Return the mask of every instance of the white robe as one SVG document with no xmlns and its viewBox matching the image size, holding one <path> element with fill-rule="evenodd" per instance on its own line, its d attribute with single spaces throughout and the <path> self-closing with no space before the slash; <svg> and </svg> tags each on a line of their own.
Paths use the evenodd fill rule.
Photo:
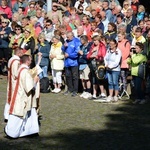
<svg viewBox="0 0 150 150">
<path fill-rule="evenodd" d="M 4 111 L 4 119 L 8 119 L 9 114 L 10 102 L 11 97 L 14 91 L 15 86 L 16 82 L 16 78 L 18 69 L 20 65 L 20 58 L 16 55 L 15 55 L 9 59 L 8 64 L 8 74 L 7 89 L 7 97 L 5 106 Z M 11 73 L 10 75 L 10 71 L 11 69 Z"/>
<path fill-rule="evenodd" d="M 29 74 L 29 69 L 26 65 L 22 64 L 18 70 L 18 74 L 17 79 L 15 90 L 13 94 L 12 99 L 10 104 L 9 115 L 7 124 L 5 128 L 5 131 L 7 135 L 13 138 L 16 138 L 29 135 L 32 134 L 37 133 L 39 132 L 38 119 L 37 113 L 35 109 L 36 108 L 32 108 L 32 94 L 31 90 L 32 90 L 34 86 L 34 82 L 32 77 L 30 73 Z M 16 97 L 15 95 L 16 92 Z"/>
<path fill-rule="evenodd" d="M 9 115 L 8 123 L 7 124 L 5 128 L 5 131 L 7 135 L 13 138 L 16 138 L 26 136 L 37 133 L 39 132 L 39 128 L 38 119 L 37 113 L 34 107 L 33 109 L 32 107 L 31 111 L 30 111 L 27 113 L 25 118 L 21 118 L 17 116 L 13 115 Z"/>
</svg>

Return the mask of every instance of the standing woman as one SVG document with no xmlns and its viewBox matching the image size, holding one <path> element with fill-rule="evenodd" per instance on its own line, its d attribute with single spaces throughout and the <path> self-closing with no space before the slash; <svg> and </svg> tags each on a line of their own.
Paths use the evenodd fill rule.
<svg viewBox="0 0 150 150">
<path fill-rule="evenodd" d="M 48 76 L 47 71 L 48 73 L 49 58 L 50 45 L 49 45 L 48 41 L 45 40 L 45 36 L 44 33 L 41 33 L 38 38 L 38 42 L 37 47 L 38 48 L 36 52 L 37 52 L 37 61 L 39 56 L 39 55 L 43 57 L 42 58 L 41 61 L 39 65 L 43 71 L 43 72 L 39 74 L 40 79 L 44 78 L 42 77 L 46 77 Z"/>
<path fill-rule="evenodd" d="M 64 69 L 64 55 L 61 49 L 62 45 L 62 43 L 60 41 L 60 36 L 56 35 L 52 38 L 52 41 L 53 45 L 52 43 L 51 48 L 49 56 L 51 63 L 52 74 L 54 86 L 54 90 L 51 92 L 58 93 L 61 91 L 62 77 L 61 78 L 62 74 L 62 70 Z"/>
<path fill-rule="evenodd" d="M 31 32 L 30 28 L 26 27 L 24 30 L 24 37 L 21 42 L 20 45 L 20 47 L 24 50 L 22 51 L 26 54 L 31 54 L 32 58 L 32 62 L 30 66 L 30 68 L 36 67 L 35 66 L 34 52 L 35 48 L 35 40 L 32 35 Z"/>
<path fill-rule="evenodd" d="M 132 56 L 128 59 L 128 63 L 131 67 L 131 74 L 133 79 L 135 91 L 135 101 L 132 103 L 137 104 L 135 103 L 143 104 L 147 101 L 145 101 L 144 86 L 143 88 L 145 78 L 143 75 L 143 78 L 138 75 L 139 65 L 144 62 L 147 62 L 147 58 L 146 57 L 143 53 L 144 45 L 142 43 L 138 42 L 137 42 L 135 46 L 135 52 L 131 51 L 133 52 L 130 52 L 130 56 Z"/>
<path fill-rule="evenodd" d="M 96 63 L 99 62 L 102 64 L 104 63 L 104 57 L 106 53 L 106 48 L 104 44 L 102 43 L 101 38 L 100 36 L 96 35 L 93 38 L 93 44 L 91 46 L 89 53 L 87 55 L 87 59 L 89 59 L 90 63 L 91 76 L 93 85 L 93 96 L 89 99 L 93 100 L 91 99 L 96 99 L 97 97 L 96 98 L 97 94 L 97 89 L 98 85 L 100 87 L 100 91 L 101 93 L 100 98 L 105 98 L 106 96 L 104 92 L 104 80 L 99 80 L 96 75 Z"/>
<path fill-rule="evenodd" d="M 107 72 L 108 80 L 109 92 L 109 96 L 107 98 L 106 102 L 117 101 L 118 101 L 118 96 L 119 84 L 118 80 L 119 80 L 120 73 L 121 67 L 120 69 L 121 55 L 122 57 L 121 52 L 117 47 L 118 46 L 117 41 L 113 39 L 112 41 L 111 39 L 109 43 L 110 47 L 107 51 L 105 58 L 104 56 L 105 65 Z M 114 96 L 113 98 L 113 94 L 114 92 Z"/>
<path fill-rule="evenodd" d="M 118 49 L 120 49 L 122 54 L 121 65 L 121 71 L 120 80 L 122 84 L 123 82 L 123 89 L 121 90 L 127 90 L 127 79 L 126 81 L 127 76 L 127 72 L 129 67 L 127 63 L 127 60 L 130 53 L 130 50 L 131 46 L 129 41 L 125 38 L 126 36 L 127 35 L 123 32 L 119 32 L 118 35 Z"/>
<path fill-rule="evenodd" d="M 6 68 L 7 68 L 7 64 L 9 57 L 9 52 L 8 48 L 9 42 L 9 35 L 11 31 L 11 29 L 12 28 L 8 27 L 9 23 L 9 20 L 7 19 L 3 19 L 1 23 L 0 32 L 0 73 L 2 74 L 6 74 L 3 72 L 7 71 Z"/>
</svg>

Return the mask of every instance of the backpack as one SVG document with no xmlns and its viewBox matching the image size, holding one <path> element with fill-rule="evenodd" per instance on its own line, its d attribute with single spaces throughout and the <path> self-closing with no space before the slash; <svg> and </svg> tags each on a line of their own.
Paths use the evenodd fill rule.
<svg viewBox="0 0 150 150">
<path fill-rule="evenodd" d="M 101 80 L 105 78 L 106 71 L 105 70 L 105 66 L 103 65 L 99 65 L 97 68 L 97 70 L 95 72 L 97 78 Z"/>
<path fill-rule="evenodd" d="M 42 77 L 44 78 L 40 79 L 40 92 L 43 93 L 49 93 L 50 91 L 50 87 L 49 78 L 47 77 Z"/>
</svg>

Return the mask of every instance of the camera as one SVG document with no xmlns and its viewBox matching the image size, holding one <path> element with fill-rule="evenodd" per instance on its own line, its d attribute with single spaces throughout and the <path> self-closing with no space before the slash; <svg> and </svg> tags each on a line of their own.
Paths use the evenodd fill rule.
<svg viewBox="0 0 150 150">
<path fill-rule="evenodd" d="M 130 50 L 131 53 L 132 51 L 135 55 L 136 51 L 136 50 L 133 46 Z"/>
</svg>

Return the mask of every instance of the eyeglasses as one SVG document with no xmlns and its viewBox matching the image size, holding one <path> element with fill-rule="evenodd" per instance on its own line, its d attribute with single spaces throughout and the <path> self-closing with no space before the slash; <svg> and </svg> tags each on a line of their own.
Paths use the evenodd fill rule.
<svg viewBox="0 0 150 150">
<path fill-rule="evenodd" d="M 6 22 L 1 22 L 6 24 L 8 23 Z"/>
<path fill-rule="evenodd" d="M 46 24 L 46 26 L 50 26 L 52 24 Z"/>
</svg>

